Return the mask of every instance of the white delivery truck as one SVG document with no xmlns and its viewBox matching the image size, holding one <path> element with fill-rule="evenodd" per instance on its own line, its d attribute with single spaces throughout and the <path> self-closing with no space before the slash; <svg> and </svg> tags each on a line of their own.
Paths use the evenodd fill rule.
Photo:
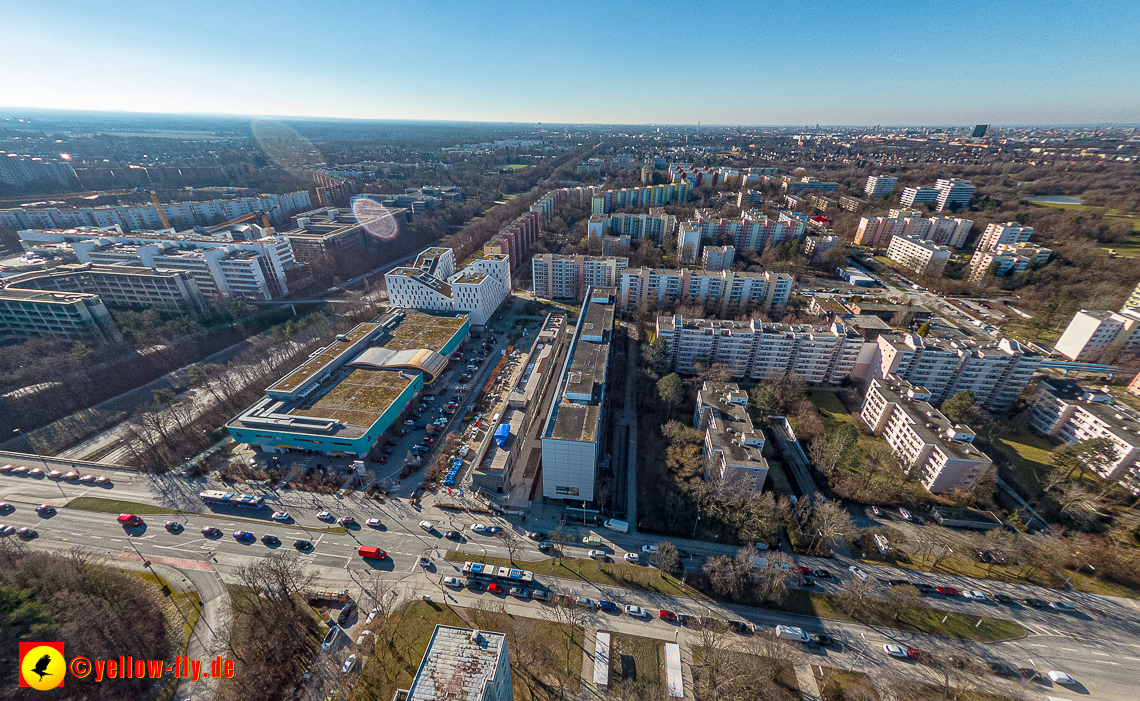
<svg viewBox="0 0 1140 701">
<path fill-rule="evenodd" d="M 606 528 L 624 533 L 627 533 L 629 529 L 628 523 L 620 520 L 612 519 L 607 519 L 603 524 Z"/>
<path fill-rule="evenodd" d="M 779 638 L 804 643 L 810 643 L 810 637 L 802 628 L 782 625 L 777 625 L 775 629 L 776 637 Z"/>
</svg>

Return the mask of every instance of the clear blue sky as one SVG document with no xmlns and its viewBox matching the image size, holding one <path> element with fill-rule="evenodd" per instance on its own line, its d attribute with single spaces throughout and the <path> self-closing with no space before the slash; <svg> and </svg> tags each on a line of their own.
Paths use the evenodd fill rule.
<svg viewBox="0 0 1140 701">
<path fill-rule="evenodd" d="M 823 124 L 918 124 L 1140 122 L 1140 2 L 1109 0 L 1088 3 L 969 0 L 930 2 L 711 1 L 663 2 L 431 2 L 248 0 L 154 1 L 8 0 L 0 17 L 0 105 L 47 108 L 368 118 L 620 123 Z"/>
</svg>

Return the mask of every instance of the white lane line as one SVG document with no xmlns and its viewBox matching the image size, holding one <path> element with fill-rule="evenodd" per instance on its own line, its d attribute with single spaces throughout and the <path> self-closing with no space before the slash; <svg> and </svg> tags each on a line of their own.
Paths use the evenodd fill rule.
<svg viewBox="0 0 1140 701">
<path fill-rule="evenodd" d="M 1029 644 L 1029 646 L 1041 648 L 1043 648 L 1047 647 L 1046 645 L 1042 644 Z"/>
<path fill-rule="evenodd" d="M 1140 658 L 1135 657 L 1131 656 L 1124 656 L 1124 660 L 1125 659 L 1132 661 L 1140 661 Z"/>
<path fill-rule="evenodd" d="M 1078 652 L 1078 650 L 1071 648 L 1059 648 L 1062 650 L 1072 652 Z"/>
<path fill-rule="evenodd" d="M 1115 661 L 1105 660 L 1092 660 L 1093 663 L 1104 664 L 1118 666 L 1121 664 Z"/>
<path fill-rule="evenodd" d="M 1112 655 L 1108 653 L 1097 651 L 1091 651 L 1090 650 L 1091 654 L 1103 656 L 1107 657 Z"/>
</svg>

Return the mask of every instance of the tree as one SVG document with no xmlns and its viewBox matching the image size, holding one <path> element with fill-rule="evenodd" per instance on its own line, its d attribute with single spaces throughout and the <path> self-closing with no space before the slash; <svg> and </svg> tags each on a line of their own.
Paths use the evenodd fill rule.
<svg viewBox="0 0 1140 701">
<path fill-rule="evenodd" d="M 857 620 L 863 615 L 870 612 L 876 604 L 874 597 L 878 588 L 878 584 L 869 578 L 865 579 L 858 577 L 853 577 L 845 582 L 838 592 L 837 597 L 839 606 L 843 611 Z"/>
<path fill-rule="evenodd" d="M 776 414 L 779 410 L 779 406 L 775 394 L 771 390 L 762 388 L 758 386 L 750 392 L 749 403 L 749 408 L 756 417 L 762 421 L 766 421 L 768 416 Z"/>
<path fill-rule="evenodd" d="M 683 383 L 680 377 L 677 373 L 670 373 L 657 382 L 657 392 L 660 400 L 666 404 L 670 409 L 676 405 L 683 401 L 684 395 Z"/>
<path fill-rule="evenodd" d="M 1095 438 L 1071 444 L 1067 444 L 1053 449 L 1055 465 L 1070 472 L 1074 469 L 1079 470 L 1079 479 L 1083 479 L 1087 470 L 1100 475 L 1107 473 L 1109 468 L 1117 459 L 1116 448 L 1108 438 Z"/>
<path fill-rule="evenodd" d="M 917 329 L 916 334 L 922 337 L 926 337 L 930 331 L 930 322 L 925 322 Z"/>
<path fill-rule="evenodd" d="M 910 585 L 902 585 L 888 588 L 887 593 L 887 599 L 894 613 L 894 620 L 898 622 L 901 616 L 910 610 L 921 607 L 926 608 L 925 601 L 917 587 Z"/>
<path fill-rule="evenodd" d="M 970 390 L 961 390 L 944 402 L 941 408 L 942 413 L 953 423 L 972 426 L 978 423 L 982 412 L 978 407 L 974 393 Z"/>
<path fill-rule="evenodd" d="M 751 579 L 754 584 L 756 596 L 766 602 L 778 602 L 787 588 L 788 583 L 796 576 L 796 565 L 790 556 L 780 551 L 772 551 L 763 555 L 768 561 L 768 567 L 751 570 Z M 742 548 L 738 550 L 737 559 L 743 558 L 751 562 L 751 558 L 757 556 L 746 548 Z"/>
<path fill-rule="evenodd" d="M 734 600 L 738 599 L 742 593 L 744 585 L 751 569 L 750 563 L 741 564 L 738 558 L 731 558 L 723 555 L 707 558 L 703 568 L 704 572 L 708 575 L 711 585 L 716 593 L 723 596 L 727 596 Z"/>
<path fill-rule="evenodd" d="M 656 543 L 657 551 L 651 554 L 649 560 L 650 564 L 657 569 L 663 575 L 673 570 L 679 562 L 679 551 L 673 543 L 665 541 Z"/>
<path fill-rule="evenodd" d="M 511 528 L 505 528 L 496 534 L 496 536 L 507 550 L 509 558 L 513 565 L 515 557 L 524 545 L 523 541 Z"/>
<path fill-rule="evenodd" d="M 814 501 L 815 506 L 812 511 L 808 529 L 812 533 L 813 545 L 817 539 L 825 542 L 834 538 L 847 538 L 855 532 L 855 527 L 848 512 L 834 501 L 821 502 L 818 493 Z"/>
</svg>

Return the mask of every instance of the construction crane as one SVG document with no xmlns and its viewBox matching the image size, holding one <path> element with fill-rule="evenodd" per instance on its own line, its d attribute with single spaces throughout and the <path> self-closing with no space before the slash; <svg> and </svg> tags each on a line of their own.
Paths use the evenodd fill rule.
<svg viewBox="0 0 1140 701">
<path fill-rule="evenodd" d="M 161 221 L 164 228 L 172 228 L 166 216 L 158 197 L 155 191 L 151 190 L 150 193 L 150 198 L 156 208 Z"/>
<path fill-rule="evenodd" d="M 225 222 L 205 228 L 206 233 L 212 234 L 227 228 L 228 227 L 257 217 L 261 214 L 257 212 L 251 212 Z"/>
</svg>

